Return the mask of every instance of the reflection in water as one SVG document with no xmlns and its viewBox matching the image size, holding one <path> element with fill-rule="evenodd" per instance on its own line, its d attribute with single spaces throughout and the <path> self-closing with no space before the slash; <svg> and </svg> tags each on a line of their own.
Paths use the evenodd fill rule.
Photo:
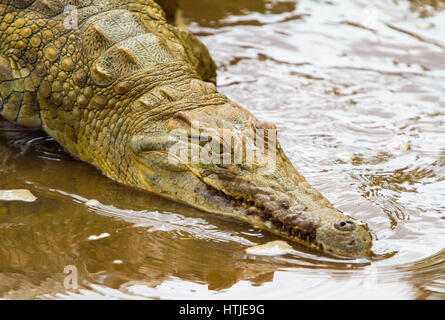
<svg viewBox="0 0 445 320">
<path fill-rule="evenodd" d="M 300 172 L 341 210 L 367 222 L 374 233 L 376 256 L 370 260 L 337 261 L 327 258 L 293 244 L 294 253 L 275 257 L 245 255 L 244 248 L 278 238 L 231 219 L 206 214 L 117 184 L 104 177 L 94 168 L 71 158 L 51 139 L 37 131 L 20 128 L 0 120 L 0 189 L 28 189 L 39 198 L 34 203 L 0 202 L 0 298 L 70 298 L 79 297 L 142 298 L 255 298 L 259 299 L 334 298 L 445 298 L 445 152 L 444 148 L 445 120 L 445 66 L 444 51 L 445 13 L 442 2 L 398 1 L 382 1 L 370 6 L 357 1 L 277 1 L 179 0 L 185 22 L 208 46 L 218 65 L 220 90 L 252 111 L 255 115 L 278 124 L 283 147 Z M 78 269 L 79 289 L 66 289 L 64 268 L 70 264 Z M 165 6 L 177 2 L 165 0 Z"/>
</svg>

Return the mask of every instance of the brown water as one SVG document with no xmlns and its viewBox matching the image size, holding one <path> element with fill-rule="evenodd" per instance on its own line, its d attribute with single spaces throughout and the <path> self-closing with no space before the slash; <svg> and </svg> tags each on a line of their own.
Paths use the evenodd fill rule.
<svg viewBox="0 0 445 320">
<path fill-rule="evenodd" d="M 184 20 L 209 48 L 218 65 L 220 90 L 250 110 L 260 119 L 275 122 L 279 129 L 281 143 L 297 169 L 339 209 L 366 222 L 373 231 L 375 259 L 367 260 L 334 260 L 294 245 L 295 253 L 273 257 L 248 256 L 244 248 L 279 238 L 231 219 L 206 214 L 114 183 L 90 166 L 74 160 L 45 135 L 0 121 L 0 189 L 26 188 L 39 198 L 34 203 L 0 202 L 0 298 L 98 298 L 245 299 L 337 299 L 350 298 L 445 299 L 445 11 L 425 7 L 412 11 L 408 1 L 322 1 L 182 0 Z M 65 289 L 65 266 L 74 266 L 78 271 L 78 289 Z"/>
</svg>

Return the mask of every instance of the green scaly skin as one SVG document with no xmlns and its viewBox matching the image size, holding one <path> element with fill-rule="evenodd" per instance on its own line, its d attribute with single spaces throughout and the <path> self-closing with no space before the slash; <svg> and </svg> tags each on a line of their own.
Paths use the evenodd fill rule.
<svg viewBox="0 0 445 320">
<path fill-rule="evenodd" d="M 275 155 L 275 170 L 268 172 L 263 170 L 267 162 L 260 155 L 251 163 L 244 158 L 226 165 L 188 161 L 170 161 L 172 141 L 178 143 L 177 130 L 185 132 L 190 141 L 195 141 L 194 123 L 199 123 L 201 133 L 208 137 L 208 145 L 219 142 L 219 156 L 234 160 L 236 143 L 228 144 L 223 132 L 234 132 L 234 142 L 254 143 L 254 135 L 263 130 L 276 130 L 273 124 L 261 123 L 249 112 L 218 92 L 214 84 L 216 80 L 216 68 L 205 46 L 193 36 L 167 23 L 159 5 L 150 0 L 12 0 L 2 0 L 0 6 L 0 113 L 8 120 L 24 126 L 40 128 L 56 139 L 73 156 L 95 166 L 111 179 L 198 208 L 207 212 L 231 216 L 323 252 L 340 257 L 364 257 L 371 253 L 371 237 L 366 227 L 336 209 L 296 171 L 278 144 Z M 78 28 L 72 29 L 70 14 L 64 12 L 67 5 L 75 6 L 77 10 Z M 206 143 L 198 143 L 199 150 L 206 150 Z M 273 139 L 266 133 L 266 141 Z"/>
</svg>

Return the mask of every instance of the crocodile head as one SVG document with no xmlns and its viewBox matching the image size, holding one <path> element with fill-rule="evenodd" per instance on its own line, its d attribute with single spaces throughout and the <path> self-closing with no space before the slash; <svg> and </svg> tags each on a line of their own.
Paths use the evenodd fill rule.
<svg viewBox="0 0 445 320">
<path fill-rule="evenodd" d="M 366 226 L 337 210 L 297 172 L 284 153 L 276 139 L 276 127 L 272 124 L 259 122 L 251 113 L 235 103 L 228 100 L 221 105 L 176 112 L 167 119 L 163 118 L 134 136 L 131 142 L 132 154 L 131 165 L 133 178 L 137 186 L 178 202 L 184 203 L 207 212 L 231 216 L 304 245 L 337 257 L 363 257 L 370 254 L 371 246 L 371 236 Z"/>
</svg>

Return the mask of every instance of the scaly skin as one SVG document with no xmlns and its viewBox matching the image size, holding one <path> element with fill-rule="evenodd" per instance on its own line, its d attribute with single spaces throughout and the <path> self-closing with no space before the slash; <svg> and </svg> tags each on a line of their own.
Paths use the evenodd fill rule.
<svg viewBox="0 0 445 320">
<path fill-rule="evenodd" d="M 371 237 L 366 227 L 356 222 L 336 209 L 296 171 L 277 143 L 276 150 L 266 143 L 266 149 L 274 158 L 274 170 L 266 171 L 269 158 L 260 154 L 249 162 L 244 152 L 242 159 L 235 160 L 240 144 L 253 144 L 255 135 L 265 131 L 265 142 L 274 142 L 274 125 L 260 122 L 250 113 L 218 92 L 214 84 L 216 77 L 215 66 L 206 48 L 195 37 L 168 24 L 160 7 L 151 0 L 0 0 L 0 113 L 8 120 L 25 126 L 41 128 L 54 138 L 75 157 L 95 166 L 111 179 L 213 213 L 231 216 L 329 254 L 342 257 L 362 257 L 370 254 Z M 173 147 L 193 144 L 202 152 L 212 148 L 224 163 L 184 160 L 179 153 L 171 153 Z M 69 13 L 63 13 L 68 4 L 77 7 L 78 28 L 73 30 Z M 233 144 L 228 143 L 226 132 L 232 132 Z M 178 132 L 184 133 L 186 140 L 181 140 Z M 197 123 L 200 131 L 195 133 Z"/>
</svg>

